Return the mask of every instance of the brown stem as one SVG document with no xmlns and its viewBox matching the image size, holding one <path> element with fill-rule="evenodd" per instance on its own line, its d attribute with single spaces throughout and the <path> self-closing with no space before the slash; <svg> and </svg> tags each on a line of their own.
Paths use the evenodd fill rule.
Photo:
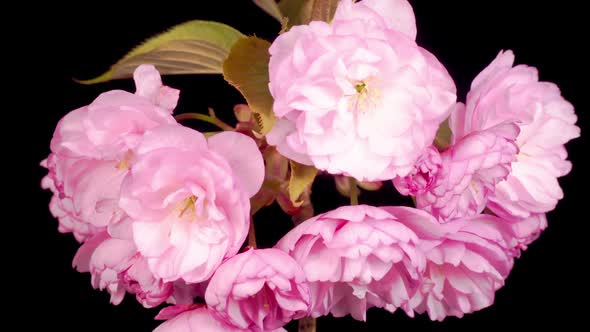
<svg viewBox="0 0 590 332">
<path fill-rule="evenodd" d="M 248 236 L 248 245 L 252 248 L 257 248 L 256 238 L 255 231 L 254 222 L 253 218 L 250 218 L 250 226 Z"/>
<path fill-rule="evenodd" d="M 360 193 L 360 191 L 357 185 L 357 183 L 355 179 L 354 178 L 350 178 L 350 204 L 353 205 L 358 205 L 358 197 Z"/>
<path fill-rule="evenodd" d="M 177 121 L 189 120 L 188 119 L 198 120 L 210 123 L 216 126 L 225 131 L 230 131 L 234 130 L 234 128 L 214 116 L 197 113 L 185 113 L 174 116 Z"/>
<path fill-rule="evenodd" d="M 311 317 L 305 317 L 301 319 L 300 318 L 299 323 L 298 332 L 316 332 L 316 319 Z"/>
</svg>

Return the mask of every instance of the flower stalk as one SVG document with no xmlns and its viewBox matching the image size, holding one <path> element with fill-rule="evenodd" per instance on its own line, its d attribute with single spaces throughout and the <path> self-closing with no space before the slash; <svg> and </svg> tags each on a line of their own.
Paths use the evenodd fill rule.
<svg viewBox="0 0 590 332">
<path fill-rule="evenodd" d="M 360 193 L 360 191 L 358 187 L 357 182 L 354 178 L 351 177 L 350 180 L 350 205 L 357 205 L 359 204 L 358 197 Z"/>
<path fill-rule="evenodd" d="M 254 220 L 252 217 L 250 220 L 250 223 L 248 237 L 248 245 L 252 248 L 257 248 L 256 237 L 255 231 Z"/>
<path fill-rule="evenodd" d="M 186 120 L 197 120 L 206 122 L 214 125 L 225 131 L 232 131 L 235 129 L 218 118 L 213 115 L 207 115 L 199 113 L 184 113 L 175 116 L 175 118 L 178 122 Z"/>
</svg>

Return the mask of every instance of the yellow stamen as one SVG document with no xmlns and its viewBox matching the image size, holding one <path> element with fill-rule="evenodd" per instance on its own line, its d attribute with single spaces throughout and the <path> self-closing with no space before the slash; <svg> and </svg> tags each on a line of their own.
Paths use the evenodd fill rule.
<svg viewBox="0 0 590 332">
<path fill-rule="evenodd" d="M 130 161 L 133 156 L 132 152 L 129 149 L 123 156 L 122 160 L 121 160 L 116 164 L 116 168 L 117 168 L 120 170 L 125 170 L 129 169 L 129 167 Z"/>
<path fill-rule="evenodd" d="M 191 210 L 191 213 L 194 214 L 196 213 L 195 206 L 196 200 L 197 202 L 197 198 L 195 195 L 191 195 L 191 196 L 187 198 L 183 201 L 184 205 L 182 208 L 178 217 L 181 218 L 182 218 L 186 211 Z"/>
<path fill-rule="evenodd" d="M 366 83 L 364 82 L 362 82 L 355 85 L 355 89 L 359 94 L 363 93 L 366 89 Z"/>
<path fill-rule="evenodd" d="M 361 81 L 355 84 L 354 83 L 354 88 L 357 93 L 350 100 L 350 108 L 354 110 L 359 112 L 364 113 L 373 108 L 376 107 L 380 94 L 379 90 L 374 86 L 369 86 L 368 81 Z"/>
<path fill-rule="evenodd" d="M 123 160 L 121 161 L 116 164 L 116 168 L 118 168 L 120 170 L 124 170 L 128 168 L 128 162 L 127 160 Z"/>
</svg>

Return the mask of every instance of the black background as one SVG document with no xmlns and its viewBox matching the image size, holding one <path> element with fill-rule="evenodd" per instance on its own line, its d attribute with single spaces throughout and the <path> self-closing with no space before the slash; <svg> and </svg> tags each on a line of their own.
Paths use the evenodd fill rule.
<svg viewBox="0 0 590 332">
<path fill-rule="evenodd" d="M 170 1 L 149 4 L 145 2 L 123 9 L 121 4 L 80 4 L 60 7 L 54 4 L 32 5 L 12 31 L 24 24 L 36 32 L 24 33 L 15 41 L 16 55 L 23 63 L 13 81 L 18 93 L 7 97 L 18 100 L 18 106 L 7 111 L 19 116 L 18 137 L 24 143 L 18 148 L 27 152 L 25 166 L 18 164 L 27 176 L 18 179 L 18 187 L 27 191 L 19 195 L 16 218 L 8 221 L 18 229 L 3 238 L 15 242 L 6 256 L 15 259 L 17 268 L 3 271 L 9 279 L 8 288 L 16 294 L 4 298 L 7 303 L 18 302 L 11 317 L 31 328 L 39 326 L 62 331 L 150 331 L 159 324 L 152 319 L 158 310 L 145 310 L 129 295 L 120 306 L 110 306 L 107 293 L 91 289 L 89 274 L 76 273 L 71 267 L 71 261 L 78 245 L 71 235 L 57 233 L 57 223 L 48 212 L 49 193 L 40 190 L 39 183 L 45 172 L 38 164 L 49 152 L 49 142 L 57 121 L 70 110 L 88 104 L 101 92 L 117 88 L 134 91 L 130 80 L 87 86 L 76 84 L 71 78 L 91 78 L 103 72 L 137 43 L 171 26 L 192 19 L 216 20 L 231 25 L 244 33 L 272 40 L 279 30 L 279 24 L 247 0 L 192 1 L 183 4 Z M 369 311 L 366 324 L 349 319 L 320 318 L 317 331 L 475 331 L 491 329 L 560 327 L 567 330 L 585 324 L 588 309 L 587 242 L 588 217 L 583 214 L 582 205 L 585 198 L 588 143 L 584 136 L 588 125 L 587 79 L 582 47 L 586 40 L 581 1 L 437 1 L 415 0 L 413 4 L 417 18 L 419 44 L 433 52 L 448 69 L 455 80 L 462 101 L 473 77 L 491 61 L 501 49 L 514 49 L 517 62 L 539 67 L 541 79 L 558 83 L 565 98 L 575 104 L 583 136 L 567 145 L 574 167 L 570 174 L 560 180 L 566 196 L 549 216 L 549 228 L 517 261 L 505 287 L 497 292 L 496 303 L 491 307 L 460 319 L 448 318 L 442 323 L 430 322 L 425 314 L 413 319 L 400 312 L 393 315 L 376 309 Z M 224 82 L 220 75 L 165 77 L 165 83 L 182 90 L 178 112 L 204 112 L 209 105 L 230 122 L 232 105 L 241 102 L 240 95 Z M 289 219 L 274 206 L 257 217 L 256 224 L 261 246 L 271 246 L 289 228 Z M 329 178 L 321 177 L 315 185 L 313 198 L 319 213 L 346 203 L 345 199 L 338 197 Z M 389 184 L 380 193 L 363 193 L 361 202 L 379 205 L 407 203 L 397 197 Z"/>
</svg>

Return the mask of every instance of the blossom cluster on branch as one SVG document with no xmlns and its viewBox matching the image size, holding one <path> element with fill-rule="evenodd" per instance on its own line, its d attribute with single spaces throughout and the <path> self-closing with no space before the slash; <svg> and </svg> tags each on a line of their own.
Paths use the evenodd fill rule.
<svg viewBox="0 0 590 332">
<path fill-rule="evenodd" d="M 328 21 L 315 20 L 288 28 L 270 46 L 266 89 L 273 106 L 266 114 L 244 86 L 231 81 L 244 94 L 250 105 L 236 105 L 237 126 L 227 126 L 212 113 L 173 116 L 180 92 L 163 84 L 156 65 L 144 64 L 134 69 L 135 93 L 116 90 L 103 93 L 89 105 L 70 112 L 58 124 L 51 142 L 51 153 L 41 164 L 49 170 L 41 185 L 53 193 L 49 209 L 59 221 L 59 232 L 72 233 L 81 244 L 72 262 L 79 272 L 90 272 L 93 287 L 109 292 L 112 304 L 119 304 L 128 292 L 147 308 L 168 304 L 156 318 L 167 320 L 155 331 L 281 331 L 290 320 L 329 315 L 365 320 L 368 308 L 377 307 L 392 312 L 401 309 L 410 316 L 426 312 L 433 321 L 463 315 L 492 305 L 495 292 L 503 285 L 516 259 L 547 226 L 546 213 L 554 209 L 563 195 L 557 179 L 571 170 L 564 144 L 580 135 L 573 106 L 562 97 L 556 84 L 539 81 L 536 68 L 514 64 L 514 53 L 503 50 L 473 81 L 464 103 L 457 101 L 455 84 L 447 71 L 434 55 L 417 44 L 413 9 L 406 0 L 342 0 Z M 252 218 L 257 211 L 276 201 L 296 224 L 273 248 L 257 248 Z M 339 192 L 351 197 L 351 204 L 314 216 L 310 187 L 318 171 L 335 176 Z M 399 194 L 413 196 L 416 207 L 356 205 L 359 190 L 378 190 L 382 181 L 392 181 Z M 220 127 L 221 132 L 201 133 L 177 122 L 185 118 L 202 119 Z"/>
</svg>

